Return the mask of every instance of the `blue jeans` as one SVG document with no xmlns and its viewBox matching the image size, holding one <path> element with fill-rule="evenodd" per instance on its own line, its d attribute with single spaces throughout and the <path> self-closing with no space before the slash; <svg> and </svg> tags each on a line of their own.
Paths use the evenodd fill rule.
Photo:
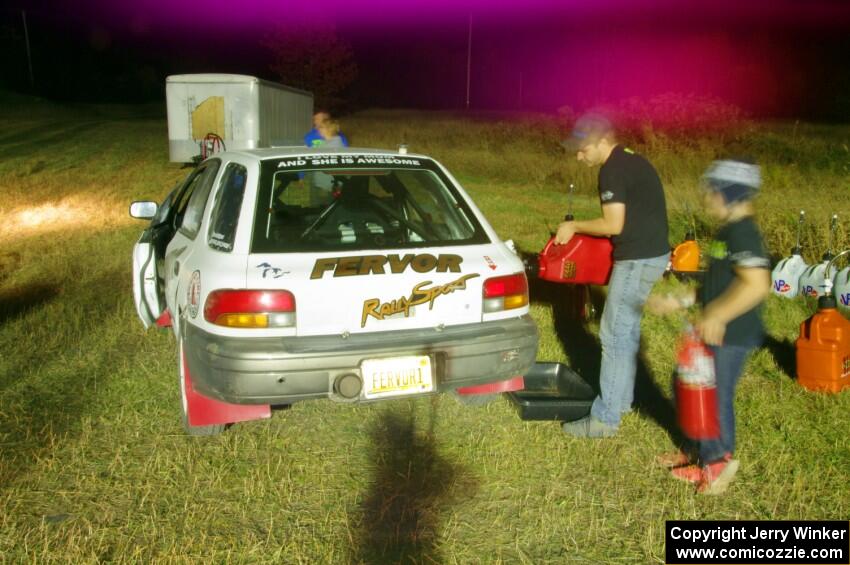
<svg viewBox="0 0 850 565">
<path fill-rule="evenodd" d="M 749 346 L 726 345 L 719 347 L 711 347 L 715 357 L 716 390 L 720 431 L 719 439 L 698 442 L 699 458 L 703 464 L 709 463 L 719 460 L 727 453 L 732 454 L 735 448 L 735 424 L 734 403 L 735 389 L 740 378 L 745 361 L 753 348 Z"/>
<path fill-rule="evenodd" d="M 629 411 L 633 400 L 638 353 L 640 345 L 640 324 L 644 304 L 652 288 L 662 275 L 668 263 L 669 253 L 658 257 L 634 260 L 615 261 L 609 284 L 608 293 L 602 315 L 599 334 L 602 350 L 600 373 L 600 395 L 594 400 L 591 410 L 591 415 L 609 426 L 618 427 L 623 413 Z"/>
</svg>

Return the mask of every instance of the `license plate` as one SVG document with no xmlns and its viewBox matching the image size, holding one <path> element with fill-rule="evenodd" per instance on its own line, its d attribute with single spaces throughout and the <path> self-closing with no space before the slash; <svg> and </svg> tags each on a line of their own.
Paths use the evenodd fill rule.
<svg viewBox="0 0 850 565">
<path fill-rule="evenodd" d="M 370 399 L 424 393 L 433 391 L 433 382 L 430 356 L 410 356 L 404 357 L 364 360 L 361 365 L 361 371 L 364 383 L 364 397 Z"/>
</svg>

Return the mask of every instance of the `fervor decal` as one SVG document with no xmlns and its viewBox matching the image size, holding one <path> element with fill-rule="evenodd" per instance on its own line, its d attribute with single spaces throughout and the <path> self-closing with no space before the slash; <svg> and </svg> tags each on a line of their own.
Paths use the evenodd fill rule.
<svg viewBox="0 0 850 565">
<path fill-rule="evenodd" d="M 449 254 L 441 254 L 437 256 L 427 254 L 408 254 L 401 256 L 396 254 L 386 255 L 352 256 L 323 258 L 316 260 L 310 279 L 320 279 L 329 271 L 333 271 L 333 277 L 355 276 L 372 274 L 401 273 L 410 268 L 419 273 L 425 273 L 435 270 L 439 272 L 461 272 L 460 266 L 463 260 L 459 255 Z"/>
</svg>

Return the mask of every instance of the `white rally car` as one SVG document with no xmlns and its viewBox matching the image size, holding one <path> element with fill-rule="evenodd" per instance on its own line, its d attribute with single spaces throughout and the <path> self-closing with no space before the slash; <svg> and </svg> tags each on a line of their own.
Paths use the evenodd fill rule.
<svg viewBox="0 0 850 565">
<path fill-rule="evenodd" d="M 527 282 L 521 260 L 496 234 L 449 171 L 426 156 L 375 150 L 283 148 L 218 153 L 204 161 L 158 206 L 153 202 L 133 202 L 131 216 L 152 220 L 133 250 L 134 296 L 138 313 L 145 326 L 171 326 L 178 342 L 178 362 L 184 424 L 191 435 L 218 434 L 227 423 L 269 417 L 272 406 L 321 397 L 343 402 L 363 402 L 457 390 L 468 393 L 514 390 L 523 386 L 521 377 L 535 360 L 538 330 L 529 315 Z"/>
</svg>

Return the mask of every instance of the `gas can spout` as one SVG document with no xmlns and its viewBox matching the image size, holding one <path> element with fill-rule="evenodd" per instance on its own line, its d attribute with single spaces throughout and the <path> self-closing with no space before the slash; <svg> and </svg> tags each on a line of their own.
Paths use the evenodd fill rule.
<svg viewBox="0 0 850 565">
<path fill-rule="evenodd" d="M 569 187 L 568 196 L 568 212 L 564 217 L 564 221 L 574 221 L 573 208 L 574 183 L 570 183 Z"/>
<path fill-rule="evenodd" d="M 833 296 L 832 298 L 833 279 L 831 275 L 831 269 L 836 260 L 845 255 L 850 253 L 850 249 L 847 249 L 830 258 L 824 272 L 824 287 L 825 289 L 824 298 L 828 296 L 831 297 L 834 304 L 835 300 Z M 831 307 L 835 308 L 835 304 Z"/>
<path fill-rule="evenodd" d="M 828 261 L 834 258 L 832 251 L 833 251 L 833 246 L 835 239 L 835 235 L 837 228 L 838 218 L 838 214 L 833 214 L 831 218 L 830 224 L 829 241 L 827 251 L 824 255 L 824 260 Z"/>
</svg>

